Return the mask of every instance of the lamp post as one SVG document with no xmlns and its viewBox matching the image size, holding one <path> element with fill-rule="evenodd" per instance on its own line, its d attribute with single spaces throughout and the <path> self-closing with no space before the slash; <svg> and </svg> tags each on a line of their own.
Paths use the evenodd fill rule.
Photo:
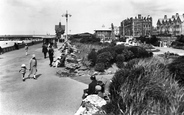
<svg viewBox="0 0 184 115">
<path fill-rule="evenodd" d="M 66 28 L 65 26 L 66 34 L 66 39 L 65 39 L 67 42 L 68 38 L 68 17 L 71 17 L 73 15 L 68 14 L 68 11 L 66 11 L 66 14 L 63 14 L 62 17 L 66 17 Z"/>
</svg>

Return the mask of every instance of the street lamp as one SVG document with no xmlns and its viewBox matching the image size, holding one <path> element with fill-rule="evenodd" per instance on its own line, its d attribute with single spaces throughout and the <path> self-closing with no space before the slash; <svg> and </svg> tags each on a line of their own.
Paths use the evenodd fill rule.
<svg viewBox="0 0 184 115">
<path fill-rule="evenodd" d="M 66 11 L 66 14 L 63 14 L 62 17 L 66 17 L 66 28 L 65 26 L 66 34 L 66 42 L 68 40 L 67 36 L 68 38 L 68 17 L 71 17 L 73 15 L 68 14 L 68 11 Z"/>
</svg>

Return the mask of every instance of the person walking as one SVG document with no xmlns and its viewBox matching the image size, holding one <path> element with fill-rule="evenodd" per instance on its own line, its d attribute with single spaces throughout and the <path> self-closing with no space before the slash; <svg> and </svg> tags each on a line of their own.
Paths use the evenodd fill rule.
<svg viewBox="0 0 184 115">
<path fill-rule="evenodd" d="M 35 54 L 33 54 L 31 59 L 30 60 L 29 64 L 30 66 L 29 72 L 30 72 L 28 76 L 29 79 L 30 77 L 30 75 L 33 74 L 33 78 L 36 79 L 37 65 L 37 60 L 35 56 Z"/>
<path fill-rule="evenodd" d="M 44 54 L 44 58 L 46 58 L 48 50 L 46 45 L 45 43 L 42 47 L 42 51 Z"/>
<path fill-rule="evenodd" d="M 22 64 L 21 67 L 22 68 L 18 71 L 21 72 L 22 76 L 22 80 L 25 81 L 25 77 L 26 71 L 27 69 L 25 64 Z"/>
<path fill-rule="evenodd" d="M 49 56 L 50 64 L 49 64 L 51 68 L 52 66 L 52 64 L 54 56 L 54 51 L 52 47 L 52 45 L 49 46 L 49 52 L 48 50 Z"/>
<path fill-rule="evenodd" d="M 26 57 L 28 54 L 28 45 L 26 43 L 25 45 Z"/>
</svg>

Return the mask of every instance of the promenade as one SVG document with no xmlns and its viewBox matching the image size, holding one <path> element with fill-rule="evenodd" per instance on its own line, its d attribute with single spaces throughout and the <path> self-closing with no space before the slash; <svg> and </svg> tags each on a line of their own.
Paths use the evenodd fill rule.
<svg viewBox="0 0 184 115">
<path fill-rule="evenodd" d="M 49 66 L 49 58 L 44 59 L 42 51 L 42 44 L 38 44 L 29 47 L 28 56 L 26 56 L 24 48 L 5 53 L 2 55 L 0 55 L 0 111 L 1 115 L 72 115 L 76 112 L 79 107 L 82 100 L 81 98 L 83 91 L 83 89 L 87 88 L 87 85 L 67 77 L 63 77 L 61 78 L 55 75 L 56 71 L 60 68 L 54 68 Z M 26 64 L 28 68 L 29 61 L 33 54 L 35 54 L 38 61 L 38 67 L 37 78 L 36 80 L 32 79 L 28 79 L 24 82 L 22 81 L 21 74 L 18 72 L 22 63 Z M 59 55 L 59 51 L 55 48 L 55 56 Z M 28 74 L 26 72 L 26 77 Z"/>
</svg>

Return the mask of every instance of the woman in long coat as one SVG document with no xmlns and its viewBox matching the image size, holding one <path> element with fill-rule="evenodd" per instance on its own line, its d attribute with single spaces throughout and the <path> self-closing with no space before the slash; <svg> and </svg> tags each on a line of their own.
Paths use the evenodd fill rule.
<svg viewBox="0 0 184 115">
<path fill-rule="evenodd" d="M 33 78 L 36 79 L 37 65 L 37 60 L 35 56 L 35 55 L 34 53 L 31 59 L 29 65 L 30 63 L 30 70 L 29 68 L 30 72 L 28 76 L 28 79 L 32 73 L 33 74 Z"/>
</svg>

